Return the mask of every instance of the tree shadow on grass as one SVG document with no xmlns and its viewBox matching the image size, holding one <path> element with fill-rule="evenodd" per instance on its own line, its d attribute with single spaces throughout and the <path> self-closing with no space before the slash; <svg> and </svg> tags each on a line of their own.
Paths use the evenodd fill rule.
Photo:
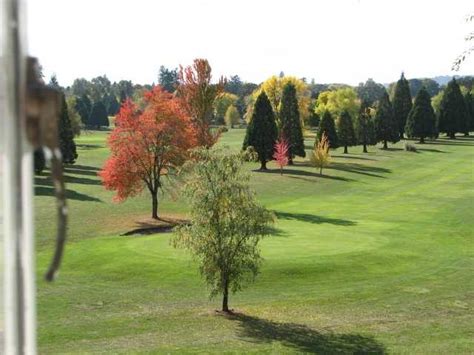
<svg viewBox="0 0 474 355">
<path fill-rule="evenodd" d="M 315 224 L 329 223 L 330 224 L 342 226 L 353 226 L 357 224 L 356 222 L 348 220 L 333 218 L 325 217 L 311 214 L 299 213 L 291 213 L 287 212 L 275 211 L 275 215 L 276 215 L 278 219 L 295 220 Z"/>
<path fill-rule="evenodd" d="M 323 178 L 344 181 L 353 181 L 353 179 L 338 176 L 320 175 L 319 173 L 307 171 L 308 170 L 299 170 L 290 168 L 286 168 L 284 169 L 283 170 L 283 175 L 286 175 L 290 177 L 295 178 L 299 176 L 312 177 Z M 253 171 L 271 174 L 281 174 L 280 169 L 271 169 L 263 171 L 259 170 L 255 170 Z M 305 165 L 301 165 L 299 166 L 303 166 Z"/>
<path fill-rule="evenodd" d="M 462 140 L 458 138 L 454 140 L 448 140 L 442 139 L 434 141 L 427 142 L 428 144 L 433 145 L 438 145 L 455 146 L 459 146 L 474 147 L 474 141 L 470 140 Z"/>
<path fill-rule="evenodd" d="M 386 354 L 385 346 L 372 337 L 355 334 L 338 334 L 331 332 L 321 332 L 304 325 L 292 323 L 281 323 L 241 314 L 233 314 L 228 319 L 239 323 L 238 334 L 239 337 L 245 338 L 254 343 L 270 343 L 275 341 L 279 342 L 286 347 L 291 348 L 298 352 L 318 354 Z"/>
<path fill-rule="evenodd" d="M 368 176 L 380 178 L 387 178 L 384 176 L 378 174 L 383 173 L 391 173 L 390 169 L 372 166 L 369 166 L 356 163 L 343 163 L 333 162 L 326 168 L 330 169 L 342 171 L 346 171 L 351 173 L 355 173 Z"/>
<path fill-rule="evenodd" d="M 360 156 L 342 155 L 332 155 L 333 158 L 342 158 L 347 159 L 360 160 L 371 161 L 375 161 L 377 160 L 365 157 Z"/>
<path fill-rule="evenodd" d="M 93 176 L 97 177 L 97 175 L 100 170 L 99 168 L 94 167 L 90 166 L 78 165 L 66 165 L 63 169 L 65 173 L 80 175 L 84 175 Z"/>
<path fill-rule="evenodd" d="M 417 146 L 417 151 L 422 152 L 426 152 L 443 153 L 447 153 L 449 152 L 439 150 L 437 149 L 422 148 L 418 148 Z"/>
<path fill-rule="evenodd" d="M 76 144 L 76 147 L 82 150 L 90 150 L 94 149 L 105 148 L 105 145 L 95 144 Z"/>
<path fill-rule="evenodd" d="M 100 199 L 68 189 L 66 189 L 66 198 L 69 200 L 90 201 L 91 202 L 102 202 Z M 49 186 L 35 186 L 35 195 L 38 196 L 55 196 L 55 192 L 53 187 Z"/>
<path fill-rule="evenodd" d="M 71 183 L 89 185 L 101 185 L 101 181 L 97 179 L 93 179 L 81 177 L 72 176 L 68 175 L 64 175 L 65 181 L 67 183 Z M 50 176 L 35 176 L 35 185 L 49 186 L 53 186 L 53 184 Z"/>
</svg>

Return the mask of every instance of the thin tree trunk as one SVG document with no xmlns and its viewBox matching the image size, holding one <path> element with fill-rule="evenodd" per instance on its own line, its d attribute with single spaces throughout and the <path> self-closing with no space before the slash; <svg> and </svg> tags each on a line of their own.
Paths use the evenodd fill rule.
<svg viewBox="0 0 474 355">
<path fill-rule="evenodd" d="M 229 292 L 228 287 L 228 282 L 226 279 L 224 282 L 223 298 L 222 307 L 222 311 L 227 313 L 229 312 L 228 303 L 228 296 Z"/>
<path fill-rule="evenodd" d="M 323 168 L 321 165 L 320 170 L 320 174 L 322 177 L 322 172 Z"/>
<path fill-rule="evenodd" d="M 424 137 L 420 137 L 420 142 L 418 143 L 423 144 L 425 143 Z"/>
<path fill-rule="evenodd" d="M 363 153 L 367 153 L 367 151 L 368 153 L 367 148 L 366 144 L 363 144 Z"/>
<path fill-rule="evenodd" d="M 344 147 L 344 154 L 347 154 L 348 153 L 348 149 L 346 145 Z"/>
<path fill-rule="evenodd" d="M 294 165 L 293 159 L 290 155 L 288 162 L 288 165 Z"/>
<path fill-rule="evenodd" d="M 266 161 L 261 161 L 261 165 L 260 170 L 267 170 L 266 163 Z"/>
<path fill-rule="evenodd" d="M 469 136 L 469 132 L 465 132 L 464 135 L 464 136 L 468 137 Z"/>
<path fill-rule="evenodd" d="M 150 193 L 152 194 L 152 218 L 154 219 L 158 219 L 158 191 Z"/>
<path fill-rule="evenodd" d="M 454 132 L 450 132 L 449 134 L 449 138 L 452 139 L 456 139 L 455 134 Z"/>
<path fill-rule="evenodd" d="M 388 149 L 387 140 L 384 140 L 383 149 Z"/>
</svg>

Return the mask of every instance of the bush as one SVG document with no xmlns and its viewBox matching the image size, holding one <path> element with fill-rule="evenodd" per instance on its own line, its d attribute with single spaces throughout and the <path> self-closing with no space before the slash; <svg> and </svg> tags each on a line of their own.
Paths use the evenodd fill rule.
<svg viewBox="0 0 474 355">
<path fill-rule="evenodd" d="M 413 152 L 417 152 L 417 149 L 415 145 L 411 143 L 407 142 L 405 142 L 404 147 L 405 151 Z"/>
</svg>

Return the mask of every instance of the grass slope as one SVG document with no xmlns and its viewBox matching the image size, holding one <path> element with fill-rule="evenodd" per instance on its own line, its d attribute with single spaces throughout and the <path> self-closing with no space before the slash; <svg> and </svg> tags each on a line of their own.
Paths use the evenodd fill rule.
<svg viewBox="0 0 474 355">
<path fill-rule="evenodd" d="M 242 314 L 231 318 L 215 315 L 213 310 L 219 307 L 220 299 L 209 300 L 195 264 L 187 253 L 170 247 L 168 234 L 127 237 L 118 235 L 135 227 L 151 212 L 148 195 L 119 204 L 111 203 L 112 194 L 103 189 L 96 175 L 108 154 L 105 142 L 106 132 L 83 135 L 78 141 L 79 161 L 67 169 L 67 185 L 71 214 L 70 239 L 59 279 L 53 285 L 38 280 L 39 344 L 42 353 L 77 352 L 151 352 L 155 353 L 228 352 L 288 353 L 293 352 L 332 353 L 468 353 L 472 352 L 473 262 L 473 167 L 474 139 L 464 137 L 454 141 L 442 139 L 419 147 L 419 153 L 404 152 L 401 142 L 386 152 L 374 147 L 369 154 L 360 154 L 361 147 L 351 147 L 349 156 L 333 151 L 333 164 L 321 177 L 301 159 L 281 176 L 277 170 L 266 173 L 252 172 L 252 182 L 260 200 L 277 214 L 276 233 L 262 242 L 262 253 L 266 261 L 256 283 L 230 299 L 230 305 Z M 49 260 L 54 229 L 54 214 L 51 181 L 43 175 L 36 180 L 36 208 L 39 280 Z M 160 213 L 177 215 L 186 213 L 185 201 L 172 201 L 167 194 L 160 206 Z M 243 137 L 243 130 L 232 130 L 223 136 L 221 143 L 239 149 Z M 249 164 L 249 169 L 256 169 L 258 164 Z"/>
</svg>

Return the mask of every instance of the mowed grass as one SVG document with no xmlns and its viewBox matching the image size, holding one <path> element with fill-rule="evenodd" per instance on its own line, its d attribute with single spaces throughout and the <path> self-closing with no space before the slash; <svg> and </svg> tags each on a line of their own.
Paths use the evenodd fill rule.
<svg viewBox="0 0 474 355">
<path fill-rule="evenodd" d="M 113 193 L 104 190 L 96 174 L 109 154 L 105 145 L 106 131 L 83 135 L 77 140 L 79 156 L 77 164 L 66 169 L 70 214 L 70 237 L 59 278 L 52 285 L 40 280 L 50 258 L 55 224 L 54 202 L 50 180 L 44 176 L 36 179 L 36 219 L 37 234 L 39 347 L 42 353 L 76 352 L 227 353 L 391 353 L 460 354 L 473 352 L 473 251 L 474 203 L 473 179 L 474 137 L 464 137 L 451 141 L 443 138 L 419 147 L 419 153 L 404 152 L 402 142 L 385 151 L 371 146 L 369 154 L 361 154 L 361 147 L 352 147 L 348 156 L 339 150 L 333 152 L 333 165 L 321 177 L 301 158 L 281 176 L 272 162 L 268 173 L 252 171 L 252 183 L 260 201 L 277 215 L 275 234 L 262 241 L 261 248 L 265 262 L 256 282 L 230 299 L 230 304 L 240 315 L 232 317 L 216 315 L 221 299 L 210 300 L 191 255 L 169 246 L 169 234 L 124 237 L 119 235 L 137 227 L 150 213 L 150 200 L 146 194 L 121 204 L 112 203 Z M 160 205 L 161 215 L 186 216 L 186 202 L 166 194 Z M 223 135 L 220 143 L 239 150 L 244 130 L 232 130 Z M 259 165 L 248 163 L 249 172 Z M 306 146 L 311 147 L 313 139 L 308 137 Z"/>
</svg>

